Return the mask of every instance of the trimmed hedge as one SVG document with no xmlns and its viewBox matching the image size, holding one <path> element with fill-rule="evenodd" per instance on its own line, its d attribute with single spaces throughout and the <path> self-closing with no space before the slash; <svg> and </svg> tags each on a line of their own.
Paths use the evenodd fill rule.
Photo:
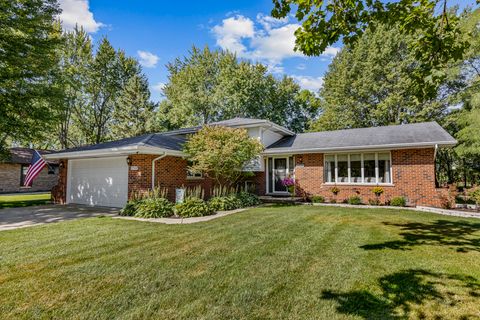
<svg viewBox="0 0 480 320">
<path fill-rule="evenodd" d="M 399 197 L 395 197 L 391 199 L 390 204 L 392 206 L 405 207 L 406 205 L 406 198 L 401 196 Z"/>
<path fill-rule="evenodd" d="M 352 196 L 347 200 L 348 204 L 354 205 L 358 205 L 362 204 L 362 199 L 357 195 L 353 195 L 355 196 Z"/>
<path fill-rule="evenodd" d="M 315 195 L 311 197 L 311 202 L 314 203 L 323 203 L 325 202 L 325 198 L 323 196 L 319 195 Z"/>
</svg>

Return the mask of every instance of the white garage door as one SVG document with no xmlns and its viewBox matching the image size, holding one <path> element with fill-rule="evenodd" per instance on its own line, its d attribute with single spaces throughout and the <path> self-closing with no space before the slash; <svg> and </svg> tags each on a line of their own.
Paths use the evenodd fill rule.
<svg viewBox="0 0 480 320">
<path fill-rule="evenodd" d="M 69 160 L 68 165 L 68 174 L 67 203 L 72 203 L 92 205 L 116 207 L 123 207 L 127 201 L 128 193 L 128 167 L 126 161 L 126 157 L 117 157 L 113 158 L 84 159 L 78 160 Z"/>
</svg>

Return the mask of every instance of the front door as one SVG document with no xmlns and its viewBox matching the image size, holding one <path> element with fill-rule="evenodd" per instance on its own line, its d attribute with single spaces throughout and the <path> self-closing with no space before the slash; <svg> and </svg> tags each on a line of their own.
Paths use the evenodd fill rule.
<svg viewBox="0 0 480 320">
<path fill-rule="evenodd" d="M 273 164 L 274 182 L 274 192 L 286 192 L 287 188 L 286 187 L 282 185 L 282 180 L 287 177 L 287 158 L 274 158 Z"/>
</svg>

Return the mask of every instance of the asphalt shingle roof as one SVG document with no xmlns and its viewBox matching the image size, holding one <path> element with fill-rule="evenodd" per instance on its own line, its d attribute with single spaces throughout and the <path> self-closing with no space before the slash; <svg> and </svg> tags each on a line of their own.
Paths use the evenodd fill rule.
<svg viewBox="0 0 480 320">
<path fill-rule="evenodd" d="M 88 151 L 93 150 L 108 149 L 125 147 L 130 146 L 147 146 L 156 147 L 173 150 L 181 150 L 182 146 L 186 139 L 181 137 L 176 136 L 172 136 L 166 135 L 162 133 L 154 133 L 152 134 L 147 134 L 135 137 L 127 138 L 103 143 L 72 148 L 66 150 L 60 151 L 63 152 Z"/>
<path fill-rule="evenodd" d="M 353 149 L 373 147 L 404 145 L 423 145 L 432 144 L 453 145 L 457 141 L 439 125 L 435 122 L 420 123 L 366 128 L 351 129 L 297 134 L 297 135 L 284 138 L 274 143 L 266 148 L 267 153 L 280 152 L 287 152 L 291 151 L 312 149 L 317 150 Z"/>
<path fill-rule="evenodd" d="M 0 162 L 9 163 L 26 164 L 30 164 L 33 154 L 34 150 L 35 149 L 15 147 L 17 148 L 10 148 L 9 151 L 9 156 L 6 156 L 8 157 Z M 53 153 L 55 151 L 47 150 L 37 150 L 41 155 Z M 57 161 L 50 161 L 49 159 L 48 163 L 51 164 L 57 164 Z"/>
<path fill-rule="evenodd" d="M 452 145 L 456 143 L 455 139 L 451 136 L 439 125 L 435 122 L 421 123 L 367 128 L 351 129 L 332 131 L 305 133 L 284 137 L 266 148 L 265 153 L 277 153 L 293 152 L 303 150 L 323 150 L 354 149 L 373 147 L 393 147 L 397 145 L 425 145 L 429 144 Z M 64 150 L 59 152 L 71 152 L 118 148 L 130 146 L 148 146 L 171 150 L 180 151 L 187 138 L 187 134 L 196 132 L 200 127 L 191 127 L 167 132 L 150 134 L 92 145 Z M 266 120 L 257 119 L 235 118 L 229 120 L 212 123 L 212 125 L 239 126 L 265 122 Z"/>
</svg>

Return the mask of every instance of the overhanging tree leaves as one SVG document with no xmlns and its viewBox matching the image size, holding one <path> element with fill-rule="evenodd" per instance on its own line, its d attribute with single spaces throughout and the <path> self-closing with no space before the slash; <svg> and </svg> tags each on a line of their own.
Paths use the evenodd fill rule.
<svg viewBox="0 0 480 320">
<path fill-rule="evenodd" d="M 252 160 L 259 155 L 263 148 L 262 144 L 258 140 L 250 138 L 245 129 L 237 129 L 218 126 L 206 126 L 191 136 L 184 146 L 184 151 L 192 164 L 190 168 L 193 172 L 201 172 L 214 180 L 219 185 L 224 184 L 232 186 L 236 183 L 243 174 L 242 169 Z"/>
<path fill-rule="evenodd" d="M 320 55 L 328 47 L 341 39 L 347 45 L 354 46 L 357 41 L 368 28 L 373 29 L 380 25 L 399 26 L 399 32 L 405 35 L 410 35 L 415 37 L 410 46 L 421 66 L 411 77 L 416 80 L 422 89 L 422 82 L 439 83 L 444 79 L 445 75 L 442 69 L 448 62 L 461 59 L 465 50 L 468 46 L 468 42 L 458 41 L 459 32 L 457 15 L 451 13 L 447 5 L 447 0 L 428 0 L 420 1 L 414 0 L 392 1 L 370 0 L 362 1 L 340 0 L 273 0 L 274 8 L 271 15 L 277 18 L 284 18 L 296 7 L 295 16 L 302 26 L 295 32 L 296 40 L 296 48 L 307 55 Z M 436 92 L 427 90 L 419 93 L 432 97 Z"/>
<path fill-rule="evenodd" d="M 55 109 L 58 105 L 54 101 L 61 98 L 61 92 L 55 79 L 57 70 L 58 54 L 58 49 L 61 42 L 61 29 L 59 24 L 54 22 L 54 17 L 60 13 L 58 5 L 55 0 L 22 0 L 0 1 L 0 152 L 6 147 L 5 143 L 7 139 L 15 141 L 27 141 L 37 139 L 42 136 L 54 123 L 56 114 Z"/>
</svg>

